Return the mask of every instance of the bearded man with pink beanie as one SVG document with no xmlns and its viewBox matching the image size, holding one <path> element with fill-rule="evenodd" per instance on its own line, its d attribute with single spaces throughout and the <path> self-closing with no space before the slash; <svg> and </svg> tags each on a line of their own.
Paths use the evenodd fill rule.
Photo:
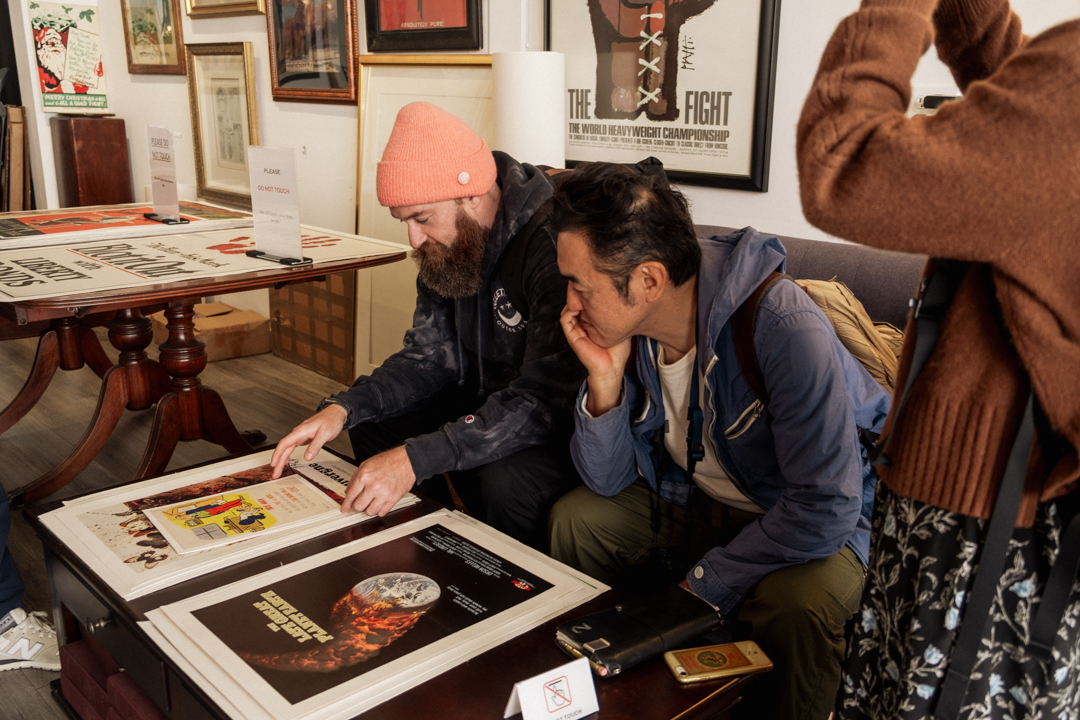
<svg viewBox="0 0 1080 720">
<path fill-rule="evenodd" d="M 450 502 L 442 473 L 447 473 L 468 509 L 482 521 L 538 549 L 546 549 L 546 517 L 555 500 L 581 482 L 567 450 L 573 430 L 572 403 L 586 373 L 567 344 L 558 320 L 566 298 L 566 282 L 559 274 L 554 239 L 547 226 L 545 206 L 554 189 L 543 171 L 492 150 L 465 122 L 429 102 L 415 102 L 401 109 L 376 172 L 378 201 L 406 225 L 419 275 L 414 325 L 405 335 L 404 348 L 347 390 L 322 400 L 318 412 L 281 440 L 271 461 L 278 475 L 295 447 L 308 442 L 307 459 L 347 428 L 359 466 L 349 485 L 343 509 L 382 516 L 412 488 Z M 503 281 L 507 271 L 514 272 L 529 306 L 516 308 Z M 505 250 L 515 248 L 513 269 L 500 272 Z"/>
</svg>

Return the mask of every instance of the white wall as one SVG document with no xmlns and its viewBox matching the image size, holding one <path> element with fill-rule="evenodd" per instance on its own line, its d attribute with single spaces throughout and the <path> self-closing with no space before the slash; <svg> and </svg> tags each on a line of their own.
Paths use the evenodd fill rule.
<svg viewBox="0 0 1080 720">
<path fill-rule="evenodd" d="M 251 41 L 254 51 L 261 144 L 296 147 L 301 216 L 305 223 L 348 232 L 354 228 L 357 109 L 353 106 L 273 101 L 271 97 L 265 15 L 194 19 L 182 15 L 185 42 Z M 753 225 L 762 231 L 824 239 L 828 237 L 805 222 L 799 205 L 794 150 L 796 122 L 822 51 L 838 21 L 858 7 L 858 0 L 822 0 L 818 2 L 782 1 L 769 192 L 765 194 L 685 186 L 698 222 L 732 226 Z M 177 140 L 178 182 L 182 191 L 192 192 L 195 175 L 186 79 L 181 76 L 127 74 L 119 2 L 104 0 L 99 5 L 110 103 L 127 125 L 135 195 L 140 201 L 149 180 L 144 126 L 166 125 L 183 136 Z M 47 114 L 41 112 L 39 95 L 32 82 L 33 54 L 27 19 L 27 0 L 9 0 L 18 53 L 28 64 L 20 67 L 24 103 L 32 110 L 31 137 L 39 151 L 32 160 L 38 204 L 56 208 L 57 198 Z M 542 40 L 542 0 L 484 0 L 484 52 L 540 48 Z M 1029 34 L 1080 15 L 1080 0 L 1013 0 Z M 931 51 L 920 66 L 914 84 L 935 89 L 953 87 L 950 76 Z M 359 0 L 360 42 L 364 49 L 363 0 Z"/>
<path fill-rule="evenodd" d="M 795 131 L 802 105 L 812 83 L 821 54 L 838 23 L 859 6 L 859 0 L 820 0 L 816 2 L 782 0 L 769 191 L 763 194 L 682 186 L 691 201 L 695 219 L 698 223 L 740 227 L 751 225 L 764 232 L 818 239 L 832 239 L 828 235 L 810 225 L 803 216 L 799 200 L 795 151 Z M 1080 0 L 1012 0 L 1013 7 L 1024 22 L 1025 33 L 1035 34 L 1055 24 L 1080 16 Z M 922 61 L 913 80 L 913 87 L 926 89 L 923 94 L 936 94 L 948 89 L 959 94 L 950 74 L 931 48 Z"/>
</svg>

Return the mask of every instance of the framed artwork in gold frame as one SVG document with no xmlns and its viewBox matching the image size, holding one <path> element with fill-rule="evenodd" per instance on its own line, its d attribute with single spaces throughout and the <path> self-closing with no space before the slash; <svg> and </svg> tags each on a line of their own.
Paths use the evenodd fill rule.
<svg viewBox="0 0 1080 720">
<path fill-rule="evenodd" d="M 356 60 L 358 53 L 358 40 L 356 28 L 356 0 L 325 0 L 306 4 L 293 0 L 267 0 L 267 20 L 270 60 L 272 96 L 274 100 L 295 101 L 356 103 Z"/>
<path fill-rule="evenodd" d="M 220 17 L 253 14 L 260 14 L 265 12 L 265 0 L 186 0 L 187 15 L 194 18 L 209 17 Z"/>
<path fill-rule="evenodd" d="M 249 145 L 259 145 L 259 136 L 252 45 L 248 42 L 187 44 L 188 84 L 198 197 L 248 208 L 251 206 L 247 151 Z"/>
<path fill-rule="evenodd" d="M 173 74 L 182 75 L 186 73 L 186 59 L 184 50 L 181 19 L 178 0 L 120 0 L 123 18 L 128 70 L 130 74 Z"/>
</svg>

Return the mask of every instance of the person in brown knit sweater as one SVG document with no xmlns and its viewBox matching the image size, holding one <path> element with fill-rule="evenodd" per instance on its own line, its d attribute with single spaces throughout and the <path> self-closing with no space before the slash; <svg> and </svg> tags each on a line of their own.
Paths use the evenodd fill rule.
<svg viewBox="0 0 1080 720">
<path fill-rule="evenodd" d="M 1074 586 L 1049 664 L 1043 665 L 1025 650 L 1029 622 L 1058 549 L 1061 516 L 1073 506 L 1080 461 L 1080 20 L 1069 21 L 1029 39 L 1005 0 L 863 0 L 860 10 L 841 22 L 827 46 L 798 126 L 797 148 L 802 206 L 809 221 L 836 236 L 876 247 L 972 262 L 944 319 L 938 344 L 898 415 L 886 424 L 894 428 L 885 449 L 893 465 L 882 469 L 866 589 L 837 707 L 844 717 L 929 717 L 942 684 L 985 532 L 1030 386 L 1041 409 L 1017 526 L 961 717 L 1075 717 L 1080 696 L 1080 596 Z M 906 118 L 912 73 L 932 42 L 965 95 L 932 115 Z M 910 336 L 901 360 L 900 377 L 906 376 L 913 346 Z"/>
</svg>

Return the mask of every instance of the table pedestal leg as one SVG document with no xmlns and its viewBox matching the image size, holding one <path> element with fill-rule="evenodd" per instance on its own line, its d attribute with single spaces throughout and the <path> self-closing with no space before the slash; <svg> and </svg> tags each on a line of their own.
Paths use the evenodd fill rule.
<svg viewBox="0 0 1080 720">
<path fill-rule="evenodd" d="M 26 415 L 39 401 L 58 368 L 65 370 L 78 370 L 86 363 L 102 379 L 112 365 L 92 328 L 82 325 L 74 316 L 51 321 L 49 329 L 41 334 L 34 364 L 23 387 L 13 400 L 0 413 L 0 435 L 14 425 Z"/>
<path fill-rule="evenodd" d="M 266 439 L 262 433 L 240 433 L 232 422 L 218 393 L 202 386 L 199 376 L 207 362 L 204 344 L 194 336 L 193 300 L 170 304 L 165 312 L 168 323 L 169 339 L 160 346 L 160 363 L 171 378 L 171 391 L 159 400 L 148 446 L 135 472 L 134 479 L 141 479 L 159 474 L 165 470 L 178 442 L 202 439 L 222 446 L 230 453 L 239 453 L 251 449 L 252 442 L 259 443 Z"/>
<path fill-rule="evenodd" d="M 164 371 L 148 360 L 145 350 L 152 340 L 151 322 L 136 309 L 118 311 L 116 318 L 108 323 L 110 341 L 120 352 L 119 363 L 105 371 L 97 405 L 87 430 L 71 452 L 56 468 L 12 494 L 11 502 L 14 507 L 34 502 L 56 492 L 81 473 L 98 454 L 115 428 L 125 409 L 137 410 L 146 409 L 163 394 L 160 377 Z M 89 343 L 86 333 L 92 334 L 94 343 L 98 341 L 92 330 L 64 322 L 57 331 L 58 345 L 56 364 L 63 369 L 75 369 L 84 360 L 100 367 L 101 358 L 108 359 L 98 344 L 99 358 L 91 352 L 85 359 L 82 354 Z"/>
<path fill-rule="evenodd" d="M 41 335 L 34 364 L 24 385 L 16 396 L 0 414 L 0 435 L 14 425 L 34 407 L 43 394 L 59 366 L 59 346 L 55 330 L 49 329 Z"/>
</svg>

